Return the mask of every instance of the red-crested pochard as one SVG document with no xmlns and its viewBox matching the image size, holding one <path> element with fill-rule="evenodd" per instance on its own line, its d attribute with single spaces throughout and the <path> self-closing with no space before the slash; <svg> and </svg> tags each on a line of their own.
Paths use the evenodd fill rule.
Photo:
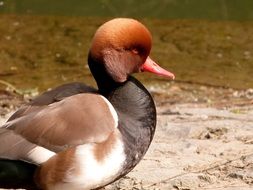
<svg viewBox="0 0 253 190">
<path fill-rule="evenodd" d="M 174 80 L 174 75 L 158 66 L 149 56 L 152 42 L 151 35 L 147 28 L 142 24 L 134 19 L 118 18 L 109 21 L 99 27 L 93 38 L 88 57 L 88 65 L 97 83 L 98 90 L 81 83 L 71 83 L 60 86 L 44 93 L 22 107 L 12 115 L 0 130 L 0 187 L 17 188 L 35 188 L 35 183 L 39 189 L 48 190 L 84 190 L 101 188 L 125 175 L 135 167 L 145 154 L 152 140 L 156 125 L 156 109 L 151 95 L 139 81 L 130 75 L 134 73 L 146 71 L 169 78 Z"/>
</svg>

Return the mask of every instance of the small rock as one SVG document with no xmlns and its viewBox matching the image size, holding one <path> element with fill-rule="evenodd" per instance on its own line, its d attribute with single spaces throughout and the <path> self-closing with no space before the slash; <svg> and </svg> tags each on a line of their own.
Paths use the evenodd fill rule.
<svg viewBox="0 0 253 190">
<path fill-rule="evenodd" d="M 222 58 L 223 56 L 223 54 L 222 53 L 218 53 L 215 55 L 219 58 Z"/>
</svg>

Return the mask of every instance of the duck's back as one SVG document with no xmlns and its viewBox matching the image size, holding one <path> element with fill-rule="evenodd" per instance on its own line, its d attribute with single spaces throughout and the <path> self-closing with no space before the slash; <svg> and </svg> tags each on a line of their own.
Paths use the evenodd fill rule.
<svg viewBox="0 0 253 190">
<path fill-rule="evenodd" d="M 36 189 L 36 186 L 33 180 L 35 171 L 38 166 L 36 164 L 27 162 L 20 160 L 15 160 L 4 158 L 0 156 L 0 188 L 17 188 Z M 48 91 L 42 94 L 34 99 L 30 102 L 24 105 L 13 114 L 7 121 L 11 121 L 19 118 L 35 109 L 38 109 L 49 104 L 60 101 L 66 98 L 77 94 L 84 93 L 97 93 L 97 90 L 91 87 L 79 82 L 75 82 L 73 83 L 65 84 Z M 21 151 L 23 151 L 23 148 L 31 149 L 36 146 L 30 143 L 25 142 L 17 135 L 13 133 L 12 137 L 21 139 L 18 139 L 20 146 L 23 142 L 24 145 Z M 9 136 L 10 130 L 6 131 L 6 129 L 0 128 L 0 139 L 7 135 Z M 12 145 L 8 146 L 8 143 L 5 148 L 9 149 Z"/>
</svg>

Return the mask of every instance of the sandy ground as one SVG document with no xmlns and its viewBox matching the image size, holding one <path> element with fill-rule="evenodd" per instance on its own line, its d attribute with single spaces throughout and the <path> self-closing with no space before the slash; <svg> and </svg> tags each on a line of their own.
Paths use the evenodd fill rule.
<svg viewBox="0 0 253 190">
<path fill-rule="evenodd" d="M 149 89 L 153 94 L 157 104 L 158 118 L 157 130 L 151 146 L 147 154 L 138 166 L 125 177 L 111 185 L 106 187 L 106 190 L 175 190 L 211 189 L 238 190 L 248 190 L 253 189 L 253 90 L 238 91 L 230 89 L 184 84 L 172 84 L 172 85 L 161 87 L 150 87 Z M 23 101 L 21 97 L 14 96 L 8 93 L 1 93 L 0 99 L 1 107 L 0 111 L 1 115 L 0 124 L 8 117 L 8 113 L 17 107 Z"/>
<path fill-rule="evenodd" d="M 191 189 L 227 189 L 231 190 L 238 189 L 253 189 L 253 106 L 244 106 L 239 108 L 243 113 L 238 114 L 231 112 L 233 109 L 219 109 L 212 107 L 206 107 L 205 105 L 187 104 L 180 104 L 168 107 L 158 107 L 158 128 L 153 142 L 147 154 L 141 163 L 125 178 L 113 184 L 111 189 L 161 189 L 165 190 L 170 189 L 178 189 L 182 190 Z"/>
</svg>

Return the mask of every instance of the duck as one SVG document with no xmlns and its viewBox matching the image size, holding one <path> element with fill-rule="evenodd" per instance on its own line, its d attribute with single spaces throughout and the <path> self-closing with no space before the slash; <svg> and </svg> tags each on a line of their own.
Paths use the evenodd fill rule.
<svg viewBox="0 0 253 190">
<path fill-rule="evenodd" d="M 18 188 L 52 190 L 79 190 L 100 189 L 126 175 L 139 163 L 149 148 L 156 129 L 156 110 L 154 100 L 146 88 L 131 74 L 135 73 L 148 72 L 173 80 L 175 77 L 173 73 L 163 68 L 150 58 L 152 39 L 150 31 L 140 22 L 131 18 L 114 18 L 101 25 L 94 34 L 88 55 L 88 65 L 97 85 L 97 89 L 80 82 L 73 82 L 59 86 L 43 93 L 18 109 L 0 129 L 0 188 Z"/>
</svg>

